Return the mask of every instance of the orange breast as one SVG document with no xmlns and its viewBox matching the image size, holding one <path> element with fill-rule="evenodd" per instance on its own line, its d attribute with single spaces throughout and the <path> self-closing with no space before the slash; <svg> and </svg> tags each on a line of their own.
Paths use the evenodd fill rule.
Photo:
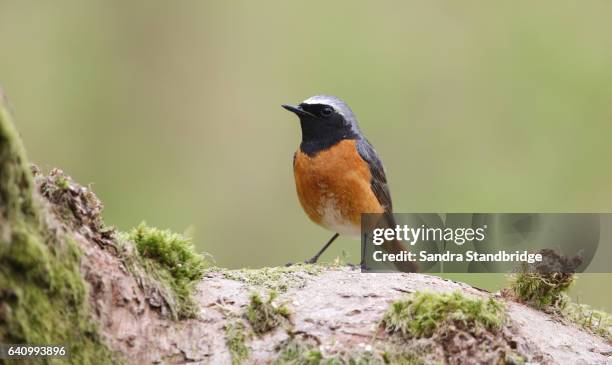
<svg viewBox="0 0 612 365">
<path fill-rule="evenodd" d="M 358 154 L 354 140 L 344 140 L 326 150 L 322 151 L 311 157 L 298 150 L 295 155 L 294 172 L 297 192 L 301 205 L 311 220 L 331 230 L 342 234 L 359 235 L 361 213 L 381 213 L 385 211 L 379 203 L 370 186 L 371 173 L 367 164 Z"/>
</svg>

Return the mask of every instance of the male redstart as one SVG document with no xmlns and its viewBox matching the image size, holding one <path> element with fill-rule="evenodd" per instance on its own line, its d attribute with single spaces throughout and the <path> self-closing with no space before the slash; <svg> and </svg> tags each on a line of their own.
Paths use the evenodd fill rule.
<svg viewBox="0 0 612 365">
<path fill-rule="evenodd" d="M 282 107 L 294 113 L 299 117 L 302 133 L 302 141 L 293 158 L 294 175 L 298 197 L 303 208 L 311 220 L 335 233 L 331 238 L 307 263 L 315 263 L 321 255 L 340 234 L 359 237 L 361 233 L 361 213 L 380 213 L 384 215 L 389 225 L 394 225 L 392 214 L 392 202 L 383 165 L 376 152 L 360 130 L 355 115 L 346 103 L 334 96 L 317 95 L 307 99 L 298 105 L 282 105 Z M 382 246 L 388 252 L 399 252 L 405 248 L 399 242 L 394 241 Z M 413 272 L 417 269 L 415 263 L 400 263 L 400 270 Z"/>
</svg>

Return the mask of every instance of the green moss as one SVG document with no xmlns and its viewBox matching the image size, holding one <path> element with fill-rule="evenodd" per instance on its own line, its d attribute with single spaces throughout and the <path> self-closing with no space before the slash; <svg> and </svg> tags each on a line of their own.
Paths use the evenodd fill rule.
<svg viewBox="0 0 612 365">
<path fill-rule="evenodd" d="M 242 321 L 238 320 L 228 322 L 225 326 L 225 334 L 226 344 L 230 352 L 232 360 L 232 365 L 241 365 L 248 357 L 250 352 L 248 347 L 246 346 L 247 334 L 247 330 Z"/>
<path fill-rule="evenodd" d="M 80 251 L 70 235 L 63 235 L 52 220 L 42 219 L 41 208 L 35 198 L 33 181 L 21 144 L 6 111 L 0 103 L 0 343 L 63 344 L 70 346 L 70 356 L 65 362 L 75 364 L 97 364 L 116 363 L 117 360 L 99 336 L 97 328 L 91 319 L 88 304 L 87 288 L 80 272 Z M 29 361 L 25 360 L 21 363 L 49 363 L 55 360 L 43 360 Z"/>
<path fill-rule="evenodd" d="M 59 176 L 56 180 L 56 184 L 58 188 L 65 190 L 70 188 L 70 182 L 67 178 L 63 176 Z"/>
<path fill-rule="evenodd" d="M 510 286 L 504 290 L 506 295 L 539 309 L 562 316 L 568 320 L 605 338 L 612 342 L 612 315 L 605 312 L 596 310 L 588 305 L 575 303 L 571 301 L 567 293 L 571 286 L 576 281 L 576 275 L 569 270 L 569 272 L 529 272 L 527 266 L 523 266 L 519 273 L 510 276 Z M 567 268 L 566 258 L 554 253 L 548 253 L 557 261 L 561 262 L 561 268 Z M 568 269 L 575 269 L 573 266 Z"/>
<path fill-rule="evenodd" d="M 505 295 L 539 309 L 549 312 L 559 312 L 567 305 L 568 299 L 567 292 L 575 280 L 575 271 L 582 263 L 581 256 L 569 257 L 550 249 L 544 249 L 538 252 L 542 255 L 542 261 L 532 264 L 521 264 L 517 273 L 510 276 L 510 286 L 502 291 Z"/>
<path fill-rule="evenodd" d="M 314 276 L 319 275 L 326 268 L 325 266 L 308 264 L 298 264 L 287 267 L 269 267 L 258 269 L 226 270 L 220 270 L 227 279 L 243 282 L 251 286 L 256 286 L 279 292 L 285 292 L 290 288 L 300 288 L 306 285 L 308 278 Z"/>
<path fill-rule="evenodd" d="M 597 334 L 612 342 L 612 315 L 603 311 L 595 310 L 591 306 L 584 304 L 579 304 L 571 302 L 568 302 L 561 312 L 564 317 L 572 322 Z"/>
<path fill-rule="evenodd" d="M 34 188 L 33 180 L 29 168 L 25 152 L 23 146 L 3 101 L 2 91 L 0 89 L 0 216 L 5 218 L 8 221 L 25 221 L 36 224 L 39 214 L 34 202 L 33 194 Z"/>
<path fill-rule="evenodd" d="M 183 318 L 193 317 L 197 312 L 197 307 L 192 297 L 195 284 L 202 278 L 207 262 L 203 256 L 196 253 L 189 239 L 181 235 L 165 230 L 149 227 L 143 223 L 131 231 L 126 237 L 135 244 L 138 256 L 136 260 L 129 255 L 124 255 L 124 259 L 131 260 L 130 265 L 134 272 L 138 273 L 139 269 L 134 266 L 138 265 L 144 268 L 145 274 L 140 273 L 140 277 L 147 281 L 150 287 L 154 286 L 167 303 L 174 317 Z M 150 278 L 155 279 L 158 283 L 151 282 Z"/>
<path fill-rule="evenodd" d="M 206 263 L 203 257 L 195 252 L 190 240 L 182 235 L 166 230 L 162 230 L 148 226 L 144 223 L 142 223 L 130 232 L 129 237 L 136 245 L 137 250 L 142 256 L 156 261 L 171 273 L 172 277 L 178 281 L 184 281 L 188 282 L 199 280 L 202 276 Z"/>
<path fill-rule="evenodd" d="M 390 333 L 398 333 L 405 337 L 412 338 L 430 337 L 439 329 L 452 325 L 458 328 L 468 329 L 483 328 L 490 331 L 496 331 L 502 326 L 505 316 L 505 307 L 502 303 L 491 298 L 486 300 L 480 299 L 473 299 L 466 297 L 458 292 L 440 294 L 427 292 L 418 292 L 411 295 L 406 299 L 394 302 L 384 315 L 382 323 L 386 331 Z"/>
<path fill-rule="evenodd" d="M 318 365 L 323 363 L 323 355 L 316 345 L 306 340 L 302 340 L 294 338 L 291 338 L 281 343 L 278 349 L 278 356 L 273 362 L 274 365 Z"/>
<path fill-rule="evenodd" d="M 66 237 L 62 242 L 51 240 L 47 241 L 37 233 L 25 228 L 14 227 L 14 235 L 9 249 L 0 255 L 0 303 L 0 343 L 65 344 L 70 346 L 71 355 L 69 361 L 76 364 L 113 363 L 112 354 L 99 337 L 96 327 L 89 317 L 89 310 L 87 302 L 87 290 L 79 271 L 79 256 L 76 244 Z"/>
<path fill-rule="evenodd" d="M 551 273 L 520 272 L 511 276 L 509 289 L 513 297 L 520 301 L 540 309 L 546 309 L 559 310 L 564 308 L 567 303 L 567 298 L 566 293 L 570 287 L 574 280 L 574 275 L 570 273 L 561 273 L 557 272 Z"/>
<path fill-rule="evenodd" d="M 422 357 L 418 354 L 410 351 L 401 350 L 397 351 L 386 351 L 383 355 L 383 360 L 385 364 L 402 365 L 424 365 L 428 364 L 435 365 L 442 365 L 442 362 L 431 362 L 427 361 Z"/>
<path fill-rule="evenodd" d="M 274 301 L 277 296 L 275 291 L 270 292 L 268 300 L 264 302 L 259 295 L 255 293 L 251 295 L 250 302 L 246 309 L 246 317 L 250 324 L 256 334 L 262 334 L 270 331 L 280 325 L 287 322 L 290 315 L 289 309 L 283 305 L 277 305 Z"/>
<path fill-rule="evenodd" d="M 402 347 L 385 345 L 382 349 L 373 349 L 369 351 L 364 349 L 353 349 L 350 351 L 344 351 L 326 354 L 321 351 L 316 341 L 311 338 L 303 336 L 293 336 L 283 342 L 277 347 L 278 355 L 272 364 L 279 365 L 381 365 L 387 364 L 400 365 L 416 365 L 435 364 L 431 361 L 427 361 L 417 352 L 404 346 Z"/>
</svg>

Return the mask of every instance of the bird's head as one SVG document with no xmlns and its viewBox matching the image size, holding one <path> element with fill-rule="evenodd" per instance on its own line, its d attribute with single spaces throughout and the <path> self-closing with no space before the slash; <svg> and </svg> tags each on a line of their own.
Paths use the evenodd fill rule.
<svg viewBox="0 0 612 365">
<path fill-rule="evenodd" d="M 361 134 L 354 114 L 347 104 L 337 97 L 324 95 L 316 95 L 305 100 L 298 105 L 282 105 L 282 107 L 294 113 L 299 117 L 302 131 L 302 142 L 339 141 L 345 139 L 355 139 L 360 138 Z"/>
</svg>

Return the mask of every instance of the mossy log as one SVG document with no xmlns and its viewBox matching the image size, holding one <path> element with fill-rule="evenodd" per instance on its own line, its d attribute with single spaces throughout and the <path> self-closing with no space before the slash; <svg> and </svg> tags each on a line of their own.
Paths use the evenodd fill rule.
<svg viewBox="0 0 612 365">
<path fill-rule="evenodd" d="M 492 363 L 608 364 L 611 360 L 612 348 L 609 341 L 552 315 L 468 285 L 421 274 L 362 274 L 351 267 L 302 265 L 251 270 L 206 269 L 179 237 L 159 231 L 147 231 L 142 226 L 132 234 L 120 234 L 105 226 L 100 217 L 102 205 L 90 190 L 77 184 L 57 169 L 46 176 L 29 166 L 19 137 L 3 102 L 0 106 L 0 343 L 67 344 L 71 350 L 70 358 L 48 362 L 82 364 L 119 363 L 285 364 L 428 364 L 432 363 L 469 364 Z M 142 252 L 162 252 L 163 260 L 147 257 Z M 181 266 L 181 260 L 189 260 L 189 266 Z"/>
</svg>

